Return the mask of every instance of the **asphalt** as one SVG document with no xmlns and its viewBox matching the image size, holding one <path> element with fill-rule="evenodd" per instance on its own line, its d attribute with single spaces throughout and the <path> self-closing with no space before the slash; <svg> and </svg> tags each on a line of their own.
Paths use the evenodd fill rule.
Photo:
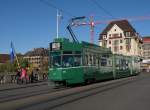
<svg viewBox="0 0 150 110">
<path fill-rule="evenodd" d="M 143 74 L 138 77 L 142 78 L 138 80 L 131 83 L 114 88 L 108 90 L 82 99 L 57 107 L 56 107 L 52 110 L 150 110 L 150 73 L 146 73 L 148 74 Z"/>
<path fill-rule="evenodd" d="M 12 86 L 5 87 L 3 92 L 3 89 L 0 89 L 0 110 L 2 109 L 9 110 L 71 110 L 124 110 L 150 110 L 150 73 L 142 73 L 140 75 L 122 79 L 114 80 L 103 82 L 98 83 L 85 86 L 77 87 L 70 88 L 59 91 L 56 91 L 51 84 L 51 86 L 43 83 L 33 84 L 28 87 L 25 87 L 28 85 L 24 85 L 23 88 L 14 89 L 10 89 L 11 87 Z"/>
</svg>

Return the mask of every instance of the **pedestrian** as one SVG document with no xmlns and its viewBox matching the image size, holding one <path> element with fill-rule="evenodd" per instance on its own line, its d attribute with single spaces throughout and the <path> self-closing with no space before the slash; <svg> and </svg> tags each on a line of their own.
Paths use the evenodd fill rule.
<svg viewBox="0 0 150 110">
<path fill-rule="evenodd" d="M 17 84 L 19 84 L 19 79 L 21 75 L 21 70 L 19 69 L 18 68 L 16 76 Z"/>
<path fill-rule="evenodd" d="M 30 76 L 31 82 L 32 84 L 34 81 L 34 74 L 33 69 Z"/>
<path fill-rule="evenodd" d="M 38 81 L 39 69 L 37 67 L 35 74 L 34 72 L 34 77 L 35 81 Z"/>
<path fill-rule="evenodd" d="M 29 77 L 28 77 L 26 68 L 22 68 L 21 70 L 21 74 L 20 78 L 22 81 L 23 84 L 24 80 L 26 81 L 26 84 L 28 80 L 29 82 Z"/>
</svg>

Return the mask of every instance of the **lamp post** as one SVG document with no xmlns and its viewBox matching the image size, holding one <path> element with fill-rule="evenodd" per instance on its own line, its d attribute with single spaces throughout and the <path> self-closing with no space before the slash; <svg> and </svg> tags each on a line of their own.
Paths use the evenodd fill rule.
<svg viewBox="0 0 150 110">
<path fill-rule="evenodd" d="M 57 24 L 56 29 L 57 27 L 56 31 L 57 29 L 57 35 L 56 35 L 58 39 L 59 35 L 59 27 L 60 19 L 62 19 L 62 15 L 60 14 L 58 8 L 57 10 L 57 19 L 56 26 Z"/>
<path fill-rule="evenodd" d="M 59 12 L 57 8 L 57 37 L 58 39 L 59 27 L 59 22 L 58 24 L 59 20 L 58 22 L 59 18 Z"/>
</svg>

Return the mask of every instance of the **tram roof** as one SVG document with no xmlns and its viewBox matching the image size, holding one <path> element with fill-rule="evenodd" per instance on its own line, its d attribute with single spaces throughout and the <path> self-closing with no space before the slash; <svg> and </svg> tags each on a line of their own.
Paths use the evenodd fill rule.
<svg viewBox="0 0 150 110">
<path fill-rule="evenodd" d="M 63 44 L 63 49 L 68 50 L 82 50 L 82 48 L 95 49 L 93 50 L 102 51 L 108 53 L 112 53 L 110 49 L 108 48 L 102 47 L 95 44 L 83 41 L 81 43 L 71 42 L 69 39 L 65 38 L 57 38 L 53 40 L 55 41 L 53 42 L 62 42 Z"/>
</svg>

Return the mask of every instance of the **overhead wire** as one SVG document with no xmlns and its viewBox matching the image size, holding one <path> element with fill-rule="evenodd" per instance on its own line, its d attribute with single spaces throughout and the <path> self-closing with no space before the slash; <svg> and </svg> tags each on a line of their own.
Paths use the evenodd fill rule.
<svg viewBox="0 0 150 110">
<path fill-rule="evenodd" d="M 52 8 L 57 10 L 57 9 L 62 12 L 66 14 L 71 17 L 75 17 L 73 14 L 60 8 L 59 8 L 53 4 L 48 1 L 44 0 L 39 0 Z"/>
<path fill-rule="evenodd" d="M 64 10 L 64 9 L 59 8 L 53 4 L 48 1 L 44 0 L 39 0 L 42 2 L 54 9 L 58 10 L 64 13 L 70 17 L 73 18 L 77 17 L 76 16 L 69 12 Z M 70 22 L 70 21 L 69 20 L 69 22 Z"/>
<path fill-rule="evenodd" d="M 89 0 L 92 2 L 100 9 L 104 11 L 102 12 L 104 12 L 108 15 L 114 19 L 115 17 L 107 10 L 102 6 L 101 6 L 99 2 L 95 0 Z"/>
</svg>

